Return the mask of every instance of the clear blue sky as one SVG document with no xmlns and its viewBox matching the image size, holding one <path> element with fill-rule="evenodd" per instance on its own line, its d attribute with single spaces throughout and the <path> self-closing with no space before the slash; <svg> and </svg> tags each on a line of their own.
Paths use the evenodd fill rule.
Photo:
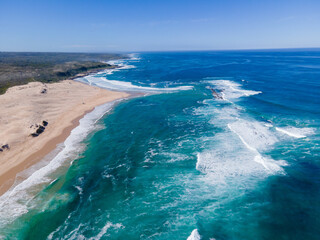
<svg viewBox="0 0 320 240">
<path fill-rule="evenodd" d="M 277 48 L 320 47 L 320 0 L 186 0 L 54 0 L 0 0 L 0 51 L 50 51 L 93 52 L 122 51 L 177 50 L 242 49 Z"/>
</svg>

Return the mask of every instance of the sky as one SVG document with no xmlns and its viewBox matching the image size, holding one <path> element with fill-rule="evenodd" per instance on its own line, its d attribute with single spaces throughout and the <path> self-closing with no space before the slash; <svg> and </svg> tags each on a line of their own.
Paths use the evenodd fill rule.
<svg viewBox="0 0 320 240">
<path fill-rule="evenodd" d="M 40 0 L 0 0 L 0 51 L 47 51 L 70 52 L 125 52 L 148 51 L 201 50 L 250 49 L 291 48 L 303 48 L 320 47 L 320 0 L 181 0 Z"/>
</svg>

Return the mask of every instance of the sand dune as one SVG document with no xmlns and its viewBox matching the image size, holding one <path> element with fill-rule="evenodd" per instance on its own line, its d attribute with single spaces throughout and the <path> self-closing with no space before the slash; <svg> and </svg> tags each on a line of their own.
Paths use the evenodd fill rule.
<svg viewBox="0 0 320 240">
<path fill-rule="evenodd" d="M 78 125 L 78 122 L 85 113 L 91 111 L 94 107 L 102 104 L 111 101 L 129 96 L 127 93 L 110 91 L 90 86 L 70 80 L 66 80 L 58 83 L 46 84 L 35 82 L 30 83 L 26 85 L 11 87 L 5 94 L 0 96 L 0 147 L 8 143 L 10 149 L 4 149 L 0 153 L 0 195 L 13 184 L 16 174 L 42 159 L 45 155 L 54 150 L 57 144 L 64 141 L 74 127 Z M 39 126 L 45 119 L 48 123 L 44 131 L 37 138 L 29 135 L 35 132 Z"/>
</svg>

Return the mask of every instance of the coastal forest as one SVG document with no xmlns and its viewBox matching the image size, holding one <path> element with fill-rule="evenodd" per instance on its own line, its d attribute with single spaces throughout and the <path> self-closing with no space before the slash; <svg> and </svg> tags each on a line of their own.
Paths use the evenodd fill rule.
<svg viewBox="0 0 320 240">
<path fill-rule="evenodd" d="M 47 53 L 23 52 L 0 52 L 0 94 L 5 93 L 8 88 L 17 85 L 27 84 L 29 82 L 37 81 L 47 83 L 56 82 L 62 80 L 73 78 L 82 73 L 85 74 L 102 70 L 115 67 L 106 62 L 114 59 L 125 58 L 125 55 L 118 54 L 98 53 L 55 53 L 51 52 Z"/>
</svg>

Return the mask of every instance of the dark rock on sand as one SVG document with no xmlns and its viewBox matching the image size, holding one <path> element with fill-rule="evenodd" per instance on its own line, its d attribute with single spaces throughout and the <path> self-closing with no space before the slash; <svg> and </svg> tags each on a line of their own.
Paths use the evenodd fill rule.
<svg viewBox="0 0 320 240">
<path fill-rule="evenodd" d="M 46 128 L 40 125 L 38 129 L 36 131 L 37 134 L 40 134 L 44 132 L 45 129 Z"/>
<path fill-rule="evenodd" d="M 10 149 L 9 145 L 7 144 L 6 144 L 2 146 L 2 149 Z"/>
</svg>

